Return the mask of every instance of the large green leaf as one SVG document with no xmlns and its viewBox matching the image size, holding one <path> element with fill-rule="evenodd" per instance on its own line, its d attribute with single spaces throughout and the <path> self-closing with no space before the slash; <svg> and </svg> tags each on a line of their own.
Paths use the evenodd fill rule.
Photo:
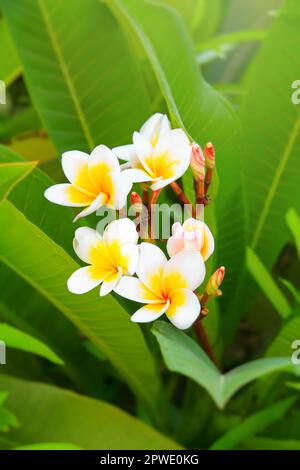
<svg viewBox="0 0 300 470">
<path fill-rule="evenodd" d="M 267 269 L 271 267 L 284 244 L 288 240 L 289 235 L 283 214 L 288 207 L 300 208 L 298 183 L 300 175 L 300 165 L 298 156 L 300 147 L 300 108 L 292 103 L 292 84 L 298 75 L 299 69 L 298 56 L 300 45 L 299 27 L 300 17 L 300 5 L 298 0 L 286 0 L 282 9 L 274 21 L 269 34 L 261 49 L 249 82 L 249 89 L 246 95 L 241 111 L 241 119 L 243 127 L 243 161 L 246 197 L 248 205 L 249 221 L 249 230 L 248 237 L 251 247 L 263 262 Z"/>
<path fill-rule="evenodd" d="M 57 310 L 62 311 L 80 330 L 82 325 L 77 315 L 85 322 L 88 330 L 87 336 L 92 338 L 109 359 L 122 374 L 126 381 L 147 401 L 154 403 L 158 386 L 158 380 L 153 361 L 139 327 L 130 321 L 127 313 L 112 296 L 108 296 L 101 300 L 96 292 L 82 296 L 71 295 L 67 292 L 66 285 L 68 274 L 79 266 L 61 249 L 61 245 L 73 255 L 72 242 L 74 228 L 72 224 L 72 211 L 67 208 L 59 207 L 48 203 L 43 196 L 45 188 L 51 184 L 51 180 L 40 170 L 36 169 L 10 193 L 10 200 L 14 206 L 4 201 L 4 205 L 8 206 L 20 216 L 24 223 L 23 228 L 32 228 L 39 243 L 36 244 L 35 239 L 27 240 L 28 245 L 27 252 L 31 259 L 29 264 L 33 265 L 37 257 L 40 274 L 52 292 L 56 291 L 56 286 L 51 283 L 59 277 L 62 300 L 68 299 L 68 309 L 63 306 L 41 288 L 41 283 L 28 277 L 29 272 L 25 273 L 20 271 L 17 265 L 12 266 L 9 262 L 9 267 L 18 274 L 43 297 L 55 306 Z M 62 256 L 68 259 L 67 265 L 61 258 L 62 265 L 53 266 L 53 279 L 42 274 L 45 269 L 39 259 L 38 246 L 42 240 L 46 240 L 55 252 L 59 250 Z M 4 147 L 0 147 L 0 161 L 13 161 L 19 157 Z M 34 316 L 28 313 L 27 318 L 31 317 L 35 326 L 41 327 Z M 43 325 L 43 339 L 48 335 Z M 14 220 L 9 222 L 8 227 L 12 228 Z M 19 233 L 21 239 L 26 243 L 26 236 L 22 237 Z M 42 249 L 43 256 L 48 256 L 46 252 Z M 48 312 L 44 318 L 50 319 Z M 58 330 L 63 334 L 63 327 Z"/>
<path fill-rule="evenodd" d="M 205 389 L 211 396 L 219 408 L 223 408 L 231 397 L 241 388 L 252 381 L 260 377 L 273 372 L 288 368 L 290 365 L 290 359 L 282 357 L 255 360 L 235 368 L 229 372 L 222 375 L 203 350 L 188 336 L 171 325 L 165 322 L 157 321 L 152 330 L 158 341 L 165 361 L 168 368 L 173 371 L 178 372 L 190 378 L 195 381 Z"/>
<path fill-rule="evenodd" d="M 299 258 L 300 260 L 300 218 L 295 209 L 290 209 L 287 214 L 286 217 L 287 224 L 290 230 L 293 235 L 296 245 L 298 253 Z"/>
<path fill-rule="evenodd" d="M 254 279 L 265 295 L 281 316 L 281 317 L 286 318 L 291 314 L 291 307 L 289 303 L 273 279 L 271 275 L 267 270 L 261 261 L 253 251 L 251 248 L 247 248 L 247 266 L 249 271 Z"/>
<path fill-rule="evenodd" d="M 42 442 L 49 443 L 65 442 L 86 449 L 119 449 L 180 449 L 179 445 L 125 412 L 112 405 L 48 385 L 44 385 L 32 382 L 26 382 L 2 375 L 0 379 L 0 387 L 5 389 L 10 393 L 6 404 L 17 416 L 21 424 L 20 429 L 11 431 L 8 437 L 11 442 L 10 447 L 38 444 Z M 3 445 L 7 446 L 7 442 L 4 441 Z M 0 446 L 3 441 L 0 437 Z"/>
<path fill-rule="evenodd" d="M 295 398 L 292 397 L 281 401 L 262 410 L 244 419 L 232 429 L 231 429 L 212 444 L 211 450 L 227 450 L 232 449 L 249 438 L 264 430 L 265 428 L 283 417 L 295 402 Z"/>
<path fill-rule="evenodd" d="M 7 23 L 6 19 L 2 17 L 0 20 L 0 38 L 1 50 L 0 73 L 0 79 L 4 81 L 7 87 L 18 77 L 22 70 L 22 66 L 21 66 L 15 46 L 10 34 Z"/>
<path fill-rule="evenodd" d="M 12 163 L 0 163 L 0 202 L 5 198 L 14 187 L 16 185 L 31 172 L 36 165 L 36 162 L 14 162 Z"/>
<path fill-rule="evenodd" d="M 134 61 L 116 22 L 105 4 L 91 0 L 64 0 L 23 0 L 12 2 L 4 0 L 3 6 L 24 70 L 25 77 L 33 102 L 58 150 L 63 151 L 71 149 L 90 149 L 101 143 L 112 145 L 126 143 L 132 133 L 150 113 L 148 96 L 137 63 Z"/>
<path fill-rule="evenodd" d="M 131 322 L 127 313 L 111 295 L 101 300 L 97 291 L 78 297 L 69 293 L 66 286 L 66 281 L 70 274 L 78 268 L 77 264 L 66 252 L 35 225 L 28 220 L 14 205 L 7 201 L 3 201 L 0 211 L 1 226 L 7 227 L 0 240 L 0 259 L 8 266 L 18 274 L 69 318 L 78 328 L 100 348 L 136 393 L 148 403 L 154 404 L 158 385 L 152 358 L 146 346 L 141 332 L 138 326 Z"/>
<path fill-rule="evenodd" d="M 293 352 L 292 345 L 294 341 L 300 339 L 300 306 L 297 306 L 294 311 L 292 318 L 285 322 L 279 332 L 275 338 L 272 342 L 267 351 L 267 357 L 284 356 L 291 357 Z"/>
<path fill-rule="evenodd" d="M 258 437 L 247 440 L 243 446 L 243 449 L 250 450 L 268 450 L 272 451 L 289 450 L 300 450 L 300 441 L 296 440 L 273 439 L 266 437 Z"/>
<path fill-rule="evenodd" d="M 36 354 L 47 359 L 52 362 L 56 364 L 62 365 L 63 361 L 47 346 L 43 343 L 37 339 L 7 324 L 0 323 L 0 340 L 4 342 L 7 347 L 15 348 L 19 350 Z"/>
</svg>

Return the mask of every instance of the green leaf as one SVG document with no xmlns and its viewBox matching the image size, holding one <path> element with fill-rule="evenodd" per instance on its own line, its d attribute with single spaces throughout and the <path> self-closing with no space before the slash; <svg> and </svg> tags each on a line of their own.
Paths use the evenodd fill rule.
<svg viewBox="0 0 300 470">
<path fill-rule="evenodd" d="M 33 287 L 67 317 L 93 342 L 100 348 L 136 393 L 150 406 L 154 405 L 158 388 L 158 382 L 152 358 L 146 346 L 145 341 L 138 326 L 131 322 L 127 313 L 110 295 L 100 300 L 98 292 L 93 291 L 89 294 L 79 297 L 69 293 L 66 286 L 66 282 L 71 273 L 80 267 L 66 252 L 30 221 L 8 201 L 4 201 L 0 209 L 0 224 L 6 228 L 0 241 L 0 259 Z"/>
<path fill-rule="evenodd" d="M 79 448 L 96 450 L 105 449 L 113 450 L 132 449 L 180 449 L 179 445 L 129 414 L 110 404 L 51 386 L 32 382 L 26 382 L 11 377 L 0 375 L 0 386 L 9 391 L 8 406 L 18 416 L 22 426 L 17 430 L 11 431 L 10 436 L 12 443 L 12 447 L 17 447 L 44 443 L 71 443 Z"/>
<path fill-rule="evenodd" d="M 47 359 L 55 364 L 62 365 L 63 361 L 47 346 L 39 340 L 7 324 L 0 323 L 0 340 L 4 341 L 7 347 L 18 349 L 22 351 L 29 352 L 40 356 Z"/>
<path fill-rule="evenodd" d="M 284 356 L 291 357 L 293 352 L 292 345 L 294 341 L 300 339 L 300 334 L 299 336 L 300 328 L 300 306 L 298 305 L 294 310 L 292 318 L 285 322 L 281 329 L 269 347 L 266 354 L 267 357 Z"/>
<path fill-rule="evenodd" d="M 243 419 L 241 423 L 236 425 L 233 429 L 231 429 L 217 440 L 213 444 L 210 449 L 213 450 L 229 450 L 235 448 L 238 444 L 242 443 L 247 439 L 262 431 L 274 422 L 277 421 L 283 417 L 295 402 L 295 398 L 293 397 L 281 401 L 264 409 L 259 411 L 254 414 Z"/>
<path fill-rule="evenodd" d="M 295 240 L 299 258 L 300 260 L 300 218 L 297 213 L 294 209 L 290 209 L 287 214 L 286 216 L 286 220 L 289 228 L 293 235 Z"/>
<path fill-rule="evenodd" d="M 15 163 L 0 163 L 0 203 L 4 199 L 15 186 L 33 170 L 37 162 L 17 162 Z"/>
<path fill-rule="evenodd" d="M 211 38 L 207 41 L 201 43 L 197 50 L 198 50 L 197 61 L 200 65 L 203 65 L 220 58 L 224 59 L 229 52 L 230 52 L 240 44 L 245 42 L 256 41 L 261 41 L 267 37 L 267 31 L 262 29 L 249 29 L 247 30 L 236 31 Z"/>
<path fill-rule="evenodd" d="M 158 341 L 165 361 L 168 368 L 173 371 L 180 373 L 192 379 L 204 388 L 211 396 L 216 404 L 220 409 L 224 408 L 231 397 L 241 388 L 252 381 L 260 377 L 273 372 L 288 368 L 290 365 L 290 359 L 281 357 L 255 360 L 235 368 L 225 374 L 221 374 L 203 350 L 188 336 L 171 325 L 165 322 L 157 321 L 153 327 L 152 330 Z"/>
<path fill-rule="evenodd" d="M 10 411 L 6 408 L 4 407 L 4 403 L 7 399 L 9 394 L 7 391 L 0 391 L 0 432 L 6 432 L 12 427 L 18 427 L 19 423 L 15 415 Z"/>
<path fill-rule="evenodd" d="M 300 303 L 300 294 L 297 290 L 295 286 L 288 280 L 281 277 L 280 276 L 279 280 L 284 287 L 288 290 L 293 297 L 296 302 L 299 303 Z"/>
<path fill-rule="evenodd" d="M 299 70 L 297 58 L 300 47 L 299 25 L 300 17 L 300 3 L 296 0 L 287 0 L 274 21 L 267 38 L 264 42 L 259 54 L 252 72 L 248 90 L 241 111 L 241 119 L 243 127 L 243 160 L 246 197 L 249 216 L 248 232 L 249 245 L 261 260 L 267 269 L 271 268 L 279 253 L 289 236 L 283 215 L 287 207 L 294 207 L 297 211 L 300 207 L 298 184 L 300 176 L 300 166 L 298 157 L 300 145 L 300 113 L 299 106 L 293 105 L 292 100 L 293 89 L 292 85 L 298 75 Z M 284 119 L 274 119 L 274 116 L 284 116 Z"/>
<path fill-rule="evenodd" d="M 21 73 L 22 69 L 15 46 L 10 34 L 7 23 L 6 19 L 2 17 L 0 20 L 0 38 L 1 50 L 0 73 L 0 77 L 5 83 L 8 87 Z"/>
<path fill-rule="evenodd" d="M 13 450 L 64 450 L 83 450 L 82 448 L 76 445 L 69 443 L 60 443 L 54 442 L 52 443 L 42 443 L 30 444 L 14 448 Z"/>
<path fill-rule="evenodd" d="M 286 318 L 290 316 L 291 312 L 291 307 L 283 294 L 273 279 L 271 275 L 267 270 L 261 261 L 251 248 L 247 248 L 247 267 L 252 276 L 267 298 L 281 316 L 282 318 Z"/>
<path fill-rule="evenodd" d="M 275 451 L 286 450 L 300 450 L 300 441 L 292 440 L 278 439 L 274 439 L 266 437 L 259 437 L 250 439 L 243 445 L 243 449 L 254 450 L 271 450 Z"/>
<path fill-rule="evenodd" d="M 3 0 L 3 9 L 23 65 L 25 78 L 33 101 L 51 138 L 59 151 L 66 151 L 71 149 L 88 150 L 103 142 L 108 146 L 127 143 L 133 132 L 150 115 L 150 107 L 147 92 L 141 77 L 139 65 L 133 58 L 125 40 L 113 17 L 105 4 L 91 0 L 82 1 L 78 0 L 23 0 L 12 2 Z"/>
</svg>

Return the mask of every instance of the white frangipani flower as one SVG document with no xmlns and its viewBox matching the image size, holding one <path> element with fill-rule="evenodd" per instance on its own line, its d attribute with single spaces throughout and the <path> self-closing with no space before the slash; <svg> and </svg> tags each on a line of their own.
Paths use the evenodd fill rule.
<svg viewBox="0 0 300 470">
<path fill-rule="evenodd" d="M 140 244 L 140 256 L 136 271 L 138 278 L 134 277 L 124 276 L 120 281 L 114 291 L 127 299 L 146 304 L 131 316 L 132 321 L 141 323 L 150 322 L 158 318 L 165 313 L 171 322 L 179 329 L 187 329 L 192 325 L 199 315 L 201 310 L 200 302 L 193 291 L 203 282 L 205 275 L 205 267 L 204 262 L 199 252 L 195 251 L 188 251 L 180 253 L 168 260 L 160 248 L 154 245 L 147 243 Z"/>
<path fill-rule="evenodd" d="M 133 137 L 133 144 L 114 148 L 113 150 L 119 158 L 128 162 L 123 166 L 125 174 L 134 182 L 152 182 L 151 186 L 152 190 L 158 190 L 162 188 L 181 177 L 189 167 L 191 154 L 191 146 L 188 138 L 182 129 L 175 129 L 171 130 L 169 121 L 167 116 L 157 113 L 152 116 L 141 128 L 140 132 L 134 132 Z"/>
<path fill-rule="evenodd" d="M 77 294 L 83 294 L 91 290 L 101 284 L 100 295 L 103 296 L 114 290 L 123 275 L 128 274 L 132 275 L 135 273 L 138 261 L 139 253 L 137 244 L 138 236 L 134 222 L 127 218 L 112 221 L 106 228 L 102 236 L 95 230 L 90 228 L 82 227 L 76 230 L 73 244 L 75 252 L 80 259 L 90 265 L 82 268 L 75 271 L 68 280 L 68 288 L 70 292 Z"/>
<path fill-rule="evenodd" d="M 80 151 L 71 151 L 65 152 L 62 156 L 62 166 L 65 174 L 70 183 L 63 184 L 59 184 L 52 186 L 45 191 L 45 197 L 50 201 L 62 205 L 76 207 L 87 207 L 83 211 L 78 214 L 75 220 L 88 215 L 94 212 L 104 205 L 109 208 L 120 209 L 125 206 L 127 196 L 131 189 L 132 184 L 128 176 L 121 171 L 118 159 L 110 149 L 103 145 L 99 145 L 92 151 L 90 155 Z"/>
<path fill-rule="evenodd" d="M 214 251 L 214 238 L 208 226 L 203 222 L 190 217 L 182 225 L 178 222 L 174 223 L 172 229 L 172 236 L 168 239 L 167 248 L 168 253 L 171 257 L 184 250 L 194 250 L 199 251 L 205 262 Z"/>
</svg>

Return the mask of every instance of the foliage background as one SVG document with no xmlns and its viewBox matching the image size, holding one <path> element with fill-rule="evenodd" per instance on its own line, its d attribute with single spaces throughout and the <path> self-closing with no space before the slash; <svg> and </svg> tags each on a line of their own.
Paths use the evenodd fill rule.
<svg viewBox="0 0 300 470">
<path fill-rule="evenodd" d="M 110 0 L 0 0 L 0 77 L 7 85 L 7 105 L 0 105 L 0 260 L 0 337 L 8 346 L 6 366 L 0 366 L 0 448 L 169 449 L 174 448 L 300 449 L 299 370 L 291 366 L 292 342 L 300 339 L 299 294 L 300 212 L 299 184 L 300 172 L 300 105 L 292 104 L 292 83 L 300 77 L 300 5 L 298 0 Z M 101 143 L 113 146 L 128 143 L 134 131 L 155 111 L 167 111 L 174 125 L 182 126 L 200 145 L 212 140 L 216 146 L 218 178 L 214 178 L 213 199 L 206 216 L 216 238 L 217 249 L 209 270 L 224 264 L 227 270 L 222 299 L 212 304 L 205 326 L 226 374 L 221 376 L 195 342 L 192 333 L 180 333 L 161 321 L 141 328 L 128 320 L 132 306 L 109 296 L 100 300 L 96 292 L 77 298 L 66 291 L 66 280 L 78 262 L 72 250 L 73 210 L 48 204 L 42 194 L 51 181 L 63 181 L 59 154 L 70 149 L 89 150 Z M 193 199 L 191 174 L 187 173 L 180 183 Z M 166 190 L 162 197 L 170 203 L 173 196 Z M 94 226 L 97 218 L 89 216 L 88 223 Z"/>
</svg>

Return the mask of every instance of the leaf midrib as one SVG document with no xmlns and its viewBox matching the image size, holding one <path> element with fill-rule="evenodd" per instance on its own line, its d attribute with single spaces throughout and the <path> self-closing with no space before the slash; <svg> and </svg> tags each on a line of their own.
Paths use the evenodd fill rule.
<svg viewBox="0 0 300 470">
<path fill-rule="evenodd" d="M 55 53 L 67 86 L 69 90 L 74 106 L 78 115 L 78 118 L 89 147 L 91 151 L 95 147 L 95 143 L 92 137 L 83 111 L 79 100 L 72 80 L 66 63 L 59 43 L 56 37 L 56 35 L 51 23 L 51 21 L 47 10 L 44 5 L 43 0 L 37 0 L 38 5 L 48 33 Z"/>
<path fill-rule="evenodd" d="M 288 162 L 300 129 L 300 114 L 295 123 L 292 131 L 290 135 L 282 157 L 275 173 L 270 189 L 266 198 L 254 233 L 252 238 L 251 247 L 253 250 L 256 248 L 269 212 L 271 206 L 281 180 L 281 177 L 286 167 Z"/>
</svg>

